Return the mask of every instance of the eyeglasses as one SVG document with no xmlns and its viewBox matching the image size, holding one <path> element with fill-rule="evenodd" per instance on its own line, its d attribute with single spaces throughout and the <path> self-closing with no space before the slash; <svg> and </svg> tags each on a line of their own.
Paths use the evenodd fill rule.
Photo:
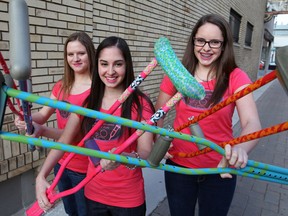
<svg viewBox="0 0 288 216">
<path fill-rule="evenodd" d="M 220 48 L 222 46 L 223 42 L 223 41 L 218 40 L 214 39 L 209 41 L 207 41 L 203 38 L 194 38 L 194 45 L 200 47 L 204 47 L 206 44 L 207 42 L 210 48 Z"/>
</svg>

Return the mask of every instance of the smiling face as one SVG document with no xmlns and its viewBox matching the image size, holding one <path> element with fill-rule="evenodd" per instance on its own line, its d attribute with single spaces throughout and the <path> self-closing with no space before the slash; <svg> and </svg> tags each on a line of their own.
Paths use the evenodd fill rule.
<svg viewBox="0 0 288 216">
<path fill-rule="evenodd" d="M 89 73 L 90 67 L 89 69 L 90 64 L 89 61 L 89 57 L 86 48 L 77 40 L 73 41 L 72 41 L 67 44 L 67 61 L 69 65 L 75 73 L 83 74 L 84 73 Z"/>
<path fill-rule="evenodd" d="M 126 65 L 125 60 L 120 49 L 119 49 L 115 46 L 111 47 L 108 47 L 103 49 L 100 53 L 98 61 L 98 66 L 99 76 L 103 83 L 105 84 L 106 88 L 123 89 L 123 81 L 125 77 L 126 71 Z"/>
<path fill-rule="evenodd" d="M 216 61 L 219 57 L 220 56 L 222 51 L 221 47 L 219 48 L 210 48 L 209 44 L 207 42 L 203 47 L 195 46 L 194 44 L 194 53 L 199 62 L 198 61 L 199 66 L 208 67 L 210 67 L 212 63 Z M 223 41 L 223 38 L 222 33 L 219 27 L 213 24 L 209 23 L 205 23 L 205 24 L 198 28 L 198 30 L 195 36 L 195 38 L 199 39 L 199 38 L 204 40 L 205 41 Z"/>
</svg>

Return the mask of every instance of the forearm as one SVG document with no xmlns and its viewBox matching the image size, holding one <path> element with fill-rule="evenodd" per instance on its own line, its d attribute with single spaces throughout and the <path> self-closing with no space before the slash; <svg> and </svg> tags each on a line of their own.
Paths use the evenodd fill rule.
<svg viewBox="0 0 288 216">
<path fill-rule="evenodd" d="M 63 156 L 64 152 L 59 150 L 51 149 L 43 165 L 42 166 L 40 171 L 37 177 L 38 178 L 45 178 L 49 175 L 51 171 L 57 163 L 61 158 Z"/>
<path fill-rule="evenodd" d="M 157 121 L 157 127 L 159 127 L 163 128 L 164 124 L 164 117 L 163 117 Z"/>
<path fill-rule="evenodd" d="M 241 132 L 240 136 L 243 136 L 257 131 L 261 130 L 261 127 L 260 122 L 256 121 L 255 122 L 247 123 L 243 128 Z M 237 144 L 247 152 L 247 154 L 255 147 L 259 140 L 260 139 L 254 139 L 256 140 L 247 141 L 249 142 L 244 142 L 240 144 Z"/>
<path fill-rule="evenodd" d="M 68 124 L 67 123 L 65 129 L 61 131 L 61 136 L 59 136 L 58 142 L 65 143 L 70 143 L 74 140 L 75 140 L 76 135 L 79 134 L 80 128 L 79 124 L 80 122 L 78 118 L 76 116 L 76 119 L 72 120 L 69 117 Z M 64 152 L 60 150 L 52 149 L 49 153 L 41 169 L 37 178 L 46 178 L 49 174 L 53 168 L 61 158 L 63 156 Z M 48 131 L 49 133 L 53 131 L 55 131 L 50 128 Z M 53 135 L 55 136 L 58 132 L 57 132 Z"/>
<path fill-rule="evenodd" d="M 153 134 L 149 132 L 145 132 L 138 140 L 137 147 L 137 153 L 138 153 L 140 158 L 145 159 L 147 159 L 149 157 L 151 150 L 152 152 L 153 140 Z"/>
<path fill-rule="evenodd" d="M 45 107 L 42 107 L 40 111 L 32 113 L 32 120 L 37 123 L 42 125 L 43 124 L 47 122 L 47 121 L 53 113 L 54 113 L 55 109 L 47 106 L 43 106 Z M 51 99 L 53 99 L 52 97 Z"/>
<path fill-rule="evenodd" d="M 34 112 L 36 113 L 32 113 L 31 117 L 32 115 L 32 120 L 37 123 L 42 125 L 49 119 L 47 119 L 39 112 Z"/>
<path fill-rule="evenodd" d="M 61 136 L 63 132 L 63 129 L 59 129 L 48 127 L 44 125 L 42 125 L 42 136 L 56 140 L 58 140 Z"/>
<path fill-rule="evenodd" d="M 251 93 L 236 101 L 236 104 L 241 125 L 242 130 L 240 136 L 246 135 L 257 131 L 261 130 L 261 125 L 255 102 L 253 98 L 253 95 Z M 253 140 L 251 141 L 245 142 L 241 144 L 237 144 L 248 153 L 254 148 L 258 141 L 259 140 Z"/>
<path fill-rule="evenodd" d="M 141 149 L 143 150 L 138 150 L 137 152 L 140 158 L 143 159 L 147 159 L 149 157 L 151 150 Z"/>
</svg>

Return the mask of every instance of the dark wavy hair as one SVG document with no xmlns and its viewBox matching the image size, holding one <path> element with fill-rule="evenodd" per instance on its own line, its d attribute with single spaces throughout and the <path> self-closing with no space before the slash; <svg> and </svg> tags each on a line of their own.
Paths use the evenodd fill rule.
<svg viewBox="0 0 288 216">
<path fill-rule="evenodd" d="M 212 67 L 209 73 L 211 73 L 213 70 L 216 71 L 216 85 L 212 95 L 211 99 L 208 104 L 208 106 L 217 104 L 221 99 L 229 84 L 229 78 L 230 74 L 237 66 L 235 59 L 233 48 L 233 36 L 230 27 L 229 23 L 221 16 L 216 14 L 209 14 L 200 18 L 194 27 L 190 36 L 182 61 L 183 64 L 187 69 L 194 77 L 195 73 L 195 70 L 198 63 L 198 59 L 196 57 L 194 53 L 194 41 L 193 39 L 197 33 L 198 29 L 206 23 L 210 23 L 218 26 L 222 33 L 223 39 L 224 37 L 222 48 L 221 46 L 222 52 L 218 59 L 214 63 L 213 61 Z"/>
<path fill-rule="evenodd" d="M 87 108 L 99 111 L 101 107 L 105 89 L 105 85 L 100 78 L 98 70 L 98 61 L 102 50 L 106 48 L 113 47 L 117 47 L 121 52 L 124 58 L 126 66 L 126 73 L 122 84 L 123 84 L 124 89 L 128 88 L 129 86 L 135 79 L 134 74 L 132 59 L 129 47 L 125 40 L 119 37 L 112 36 L 103 40 L 99 45 L 96 51 L 96 70 L 92 77 L 91 93 L 86 100 Z M 130 95 L 122 105 L 122 110 L 121 117 L 131 119 L 131 115 L 133 108 L 137 113 L 137 120 L 140 121 L 142 117 L 142 113 L 143 109 L 151 110 L 155 111 L 153 105 L 149 98 L 137 88 L 136 88 L 134 92 Z M 82 124 L 82 131 L 86 134 L 92 127 L 95 122 L 95 119 L 84 117 Z M 141 100 L 145 99 L 151 107 L 143 107 L 141 101 Z M 129 129 L 130 135 L 132 131 Z"/>
</svg>

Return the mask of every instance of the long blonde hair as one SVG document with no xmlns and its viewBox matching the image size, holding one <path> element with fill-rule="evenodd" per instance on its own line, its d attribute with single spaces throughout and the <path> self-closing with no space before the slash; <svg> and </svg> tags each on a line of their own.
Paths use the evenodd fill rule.
<svg viewBox="0 0 288 216">
<path fill-rule="evenodd" d="M 95 69 L 96 64 L 95 57 L 95 50 L 93 42 L 91 38 L 84 32 L 75 32 L 69 36 L 65 42 L 64 51 L 64 75 L 62 79 L 62 83 L 60 93 L 63 92 L 62 99 L 66 98 L 69 94 L 71 90 L 74 83 L 75 79 L 74 71 L 72 69 L 69 65 L 67 59 L 67 47 L 69 42 L 75 41 L 79 41 L 86 49 L 88 56 L 90 65 L 89 66 L 90 78 L 92 78 L 92 74 Z"/>
</svg>

